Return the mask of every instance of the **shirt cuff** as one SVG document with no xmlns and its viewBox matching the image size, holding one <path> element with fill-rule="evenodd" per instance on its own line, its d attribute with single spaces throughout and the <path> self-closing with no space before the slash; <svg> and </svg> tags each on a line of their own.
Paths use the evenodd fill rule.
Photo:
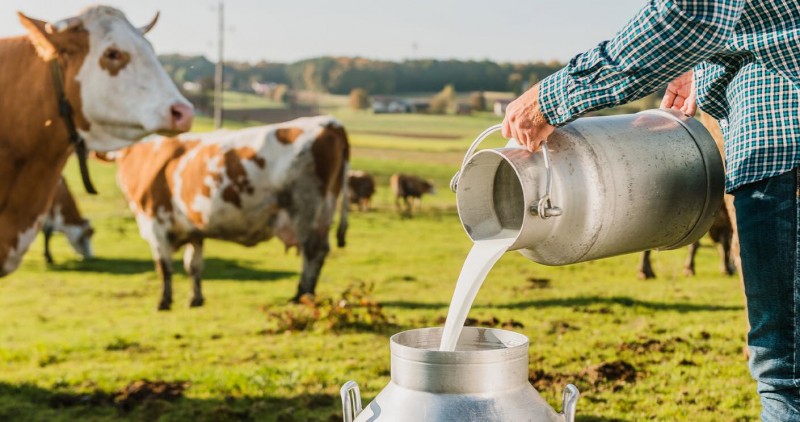
<svg viewBox="0 0 800 422">
<path fill-rule="evenodd" d="M 569 68 L 565 67 L 541 81 L 539 88 L 539 98 L 538 98 L 540 110 L 548 123 L 554 126 L 561 126 L 578 117 L 577 115 L 573 116 L 569 99 L 569 94 L 568 89 L 571 78 L 568 72 Z"/>
</svg>

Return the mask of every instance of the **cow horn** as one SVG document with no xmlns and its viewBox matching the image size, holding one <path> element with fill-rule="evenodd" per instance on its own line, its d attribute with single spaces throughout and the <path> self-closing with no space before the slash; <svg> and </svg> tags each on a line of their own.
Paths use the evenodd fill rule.
<svg viewBox="0 0 800 422">
<path fill-rule="evenodd" d="M 76 17 L 65 18 L 54 23 L 46 23 L 45 30 L 50 34 L 60 33 L 65 31 L 76 27 L 81 25 L 82 23 L 81 19 Z"/>
<path fill-rule="evenodd" d="M 155 25 L 158 20 L 160 13 L 161 12 L 157 11 L 151 22 L 146 25 L 142 27 L 138 28 L 139 32 L 144 35 L 145 34 L 149 32 Z"/>
</svg>

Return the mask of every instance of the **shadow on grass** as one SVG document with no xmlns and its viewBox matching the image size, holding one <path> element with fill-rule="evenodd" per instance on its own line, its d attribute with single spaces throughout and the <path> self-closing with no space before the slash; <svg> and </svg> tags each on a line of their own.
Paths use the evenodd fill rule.
<svg viewBox="0 0 800 422">
<path fill-rule="evenodd" d="M 660 311 L 697 312 L 740 311 L 745 309 L 741 306 L 728 306 L 679 302 L 658 302 L 646 301 L 623 296 L 606 297 L 592 296 L 579 296 L 579 297 L 533 300 L 518 302 L 493 304 L 489 306 L 485 305 L 474 305 L 473 309 L 489 308 L 494 309 L 533 309 L 562 307 L 566 308 L 581 307 L 592 305 L 617 305 L 629 308 L 638 307 Z M 395 307 L 407 309 L 435 309 L 446 308 L 450 305 L 446 303 L 431 303 L 404 301 L 387 301 L 381 303 L 386 307 Z"/>
<path fill-rule="evenodd" d="M 590 296 L 578 296 L 580 297 L 521 301 L 523 302 L 493 305 L 492 308 L 516 309 L 539 308 L 562 307 L 579 307 L 593 305 L 617 305 L 629 308 L 633 308 L 638 307 L 660 311 L 696 312 L 739 311 L 745 309 L 741 306 L 727 306 L 704 304 L 700 304 L 681 302 L 658 302 L 646 301 L 623 296 L 606 297 Z"/>
<path fill-rule="evenodd" d="M 182 420 L 205 421 L 258 421 L 267 420 L 281 422 L 308 421 L 331 422 L 343 420 L 339 395 L 327 394 L 309 394 L 284 398 L 268 397 L 227 397 L 219 399 L 203 399 L 189 398 L 179 395 L 170 398 L 141 395 L 123 397 L 118 393 L 95 391 L 80 393 L 63 390 L 51 390 L 28 384 L 15 385 L 0 382 L 0 420 L 26 421 L 43 420 Z M 579 422 L 626 422 L 622 419 L 588 416 L 577 416 Z M 364 398 L 365 405 L 370 399 Z"/>
<path fill-rule="evenodd" d="M 297 276 L 298 272 L 278 270 L 274 271 L 255 268 L 258 261 L 250 260 L 232 260 L 216 258 L 206 258 L 204 261 L 203 280 L 225 280 L 254 281 L 272 281 Z M 128 275 L 152 272 L 156 278 L 153 261 L 147 259 L 125 258 L 104 258 L 100 257 L 89 260 L 79 261 L 67 261 L 49 266 L 53 271 L 72 271 L 94 273 L 105 273 L 121 275 Z M 174 260 L 174 266 L 176 273 L 182 272 L 182 265 L 179 260 Z"/>
<path fill-rule="evenodd" d="M 77 392 L 65 389 L 48 389 L 30 384 L 12 384 L 0 382 L 0 420 L 19 421 L 54 421 L 85 420 L 106 421 L 129 420 L 133 421 L 152 420 L 233 421 L 260 421 L 264 420 L 288 422 L 301 421 L 342 421 L 342 414 L 339 394 L 309 394 L 283 398 L 273 397 L 231 397 L 204 399 L 188 398 L 181 393 L 168 397 L 154 393 L 127 395 L 116 392 L 95 391 Z"/>
</svg>

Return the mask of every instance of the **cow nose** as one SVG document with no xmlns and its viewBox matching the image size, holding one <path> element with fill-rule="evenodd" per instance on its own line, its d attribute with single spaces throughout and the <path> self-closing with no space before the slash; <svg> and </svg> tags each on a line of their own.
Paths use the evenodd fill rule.
<svg viewBox="0 0 800 422">
<path fill-rule="evenodd" d="M 181 132 L 185 132 L 190 130 L 193 122 L 194 115 L 194 111 L 191 105 L 183 103 L 176 103 L 170 107 L 171 115 L 171 129 Z"/>
</svg>

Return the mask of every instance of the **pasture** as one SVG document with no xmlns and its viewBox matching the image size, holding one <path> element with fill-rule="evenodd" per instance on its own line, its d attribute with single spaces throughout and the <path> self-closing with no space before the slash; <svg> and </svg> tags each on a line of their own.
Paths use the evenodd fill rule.
<svg viewBox="0 0 800 422">
<path fill-rule="evenodd" d="M 334 113 L 345 123 L 353 146 L 351 168 L 373 172 L 379 184 L 373 212 L 352 212 L 346 249 L 333 248 L 324 267 L 316 293 L 324 302 L 315 308 L 287 303 L 295 291 L 301 259 L 275 240 L 250 248 L 214 241 L 206 242 L 205 307 L 189 309 L 190 285 L 176 256 L 175 303 L 171 312 L 155 311 L 161 287 L 146 244 L 139 236 L 135 221 L 114 181 L 114 165 L 91 162 L 92 176 L 100 194 L 94 198 L 83 193 L 75 163 L 68 164 L 66 176 L 83 212 L 94 224 L 96 260 L 80 262 L 61 235 L 53 240 L 54 266 L 46 266 L 38 240 L 18 271 L 0 282 L 0 420 L 26 421 L 187 420 L 341 421 L 339 387 L 349 379 L 359 382 L 366 405 L 389 380 L 389 336 L 402 330 L 443 324 L 457 275 L 471 244 L 460 225 L 448 183 L 472 137 L 496 120 L 494 116 L 458 117 L 454 116 L 380 115 L 343 111 Z M 687 420 L 743 421 L 757 418 L 759 403 L 742 354 L 746 326 L 740 281 L 719 274 L 717 253 L 706 238 L 698 255 L 696 278 L 681 275 L 685 250 L 658 252 L 652 257 L 657 280 L 636 280 L 637 254 L 565 267 L 545 267 L 508 252 L 490 273 L 470 314 L 477 324 L 509 327 L 530 337 L 530 379 L 549 404 L 559 410 L 562 387 L 572 381 L 583 393 L 577 409 L 580 421 Z M 389 176 L 396 171 L 412 172 L 434 180 L 438 195 L 423 197 L 421 211 L 410 220 L 398 217 L 388 187 Z M 354 308 L 335 309 L 343 294 Z M 320 323 L 309 323 L 308 312 L 318 312 Z M 210 121 L 201 119 L 195 129 L 208 129 Z"/>
</svg>

